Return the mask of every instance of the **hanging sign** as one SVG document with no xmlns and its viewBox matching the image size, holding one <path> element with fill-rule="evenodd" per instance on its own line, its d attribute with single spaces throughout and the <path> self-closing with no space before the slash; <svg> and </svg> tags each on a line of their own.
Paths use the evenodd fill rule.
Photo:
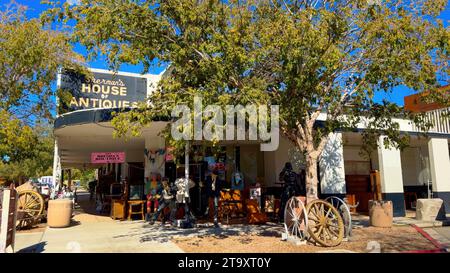
<svg viewBox="0 0 450 273">
<path fill-rule="evenodd" d="M 62 93 L 59 96 L 61 107 L 65 112 L 68 112 L 82 109 L 103 108 L 125 108 L 136 107 L 138 102 L 145 101 L 147 94 L 147 78 L 140 76 L 127 76 L 119 74 L 104 73 L 98 72 L 92 72 L 92 76 L 88 78 L 70 71 L 65 71 L 60 75 L 61 79 L 59 87 Z"/>
<path fill-rule="evenodd" d="M 125 152 L 93 152 L 95 153 L 91 153 L 91 163 L 95 163 L 99 164 L 106 163 L 124 163 L 125 161 Z"/>
</svg>

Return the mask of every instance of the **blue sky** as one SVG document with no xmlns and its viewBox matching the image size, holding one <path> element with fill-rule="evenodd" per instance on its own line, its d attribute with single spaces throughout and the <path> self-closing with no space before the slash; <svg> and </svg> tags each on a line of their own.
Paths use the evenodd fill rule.
<svg viewBox="0 0 450 273">
<path fill-rule="evenodd" d="M 409 89 L 405 87 L 397 87 L 392 94 L 378 94 L 375 100 L 380 101 L 384 98 L 403 106 L 403 97 L 411 94 L 416 93 L 414 91 Z M 48 5 L 40 4 L 40 0 L 16 0 L 16 2 L 23 5 L 28 6 L 27 16 L 30 18 L 37 17 L 39 16 L 41 12 L 48 8 Z M 108 69 L 107 65 L 104 59 L 100 58 L 89 62 L 89 66 L 93 68 Z M 141 73 L 143 67 L 139 65 L 136 66 L 123 64 L 120 68 L 120 71 Z M 450 5 L 448 5 L 445 11 L 441 15 L 440 17 L 447 25 L 450 20 Z M 76 44 L 75 49 L 79 53 L 83 54 L 86 52 L 82 46 Z M 162 68 L 152 68 L 149 73 L 158 74 L 164 69 Z M 10 0 L 0 0 L 0 8 L 3 9 L 4 4 L 10 3 Z M 67 0 L 70 2 L 75 2 L 78 0 Z M 59 0 L 62 2 L 65 0 Z"/>
</svg>

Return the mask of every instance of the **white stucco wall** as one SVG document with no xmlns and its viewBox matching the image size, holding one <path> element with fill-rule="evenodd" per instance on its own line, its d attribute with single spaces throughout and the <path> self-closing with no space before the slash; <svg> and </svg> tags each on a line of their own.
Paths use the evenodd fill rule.
<svg viewBox="0 0 450 273">
<path fill-rule="evenodd" d="M 429 158 L 428 155 L 428 150 L 427 146 L 422 146 L 418 147 L 408 147 L 404 149 L 401 153 L 401 158 L 403 181 L 404 186 L 420 186 L 427 182 L 430 177 L 429 168 L 427 167 Z"/>
<path fill-rule="evenodd" d="M 443 138 L 431 138 L 428 143 L 429 152 L 430 158 L 430 168 L 431 176 L 433 187 L 433 191 L 442 192 L 450 192 L 450 164 L 449 151 L 448 140 Z"/>
<path fill-rule="evenodd" d="M 399 193 L 403 192 L 403 185 L 402 166 L 401 161 L 400 150 L 394 148 L 390 148 L 386 149 L 383 143 L 383 136 L 381 136 L 379 140 L 378 149 L 378 155 L 380 171 L 381 183 L 381 189 L 383 193 Z"/>
<path fill-rule="evenodd" d="M 264 174 L 265 182 L 267 186 L 275 186 L 275 183 L 278 182 L 278 176 L 284 166 L 286 162 L 291 162 L 295 171 L 298 172 L 302 168 L 304 168 L 304 157 L 293 144 L 286 138 L 280 135 L 280 141 L 278 149 L 274 151 L 268 152 L 264 152 Z"/>
<path fill-rule="evenodd" d="M 344 145 L 343 150 L 345 174 L 350 175 L 369 175 L 370 172 L 370 168 L 369 159 L 362 156 L 361 157 L 360 151 L 361 147 L 359 146 L 352 146 Z"/>
<path fill-rule="evenodd" d="M 329 137 L 328 141 L 322 153 L 319 161 L 320 171 L 320 176 L 321 192 L 324 194 L 345 194 L 346 192 L 345 173 L 343 151 L 342 133 L 335 133 Z"/>
</svg>

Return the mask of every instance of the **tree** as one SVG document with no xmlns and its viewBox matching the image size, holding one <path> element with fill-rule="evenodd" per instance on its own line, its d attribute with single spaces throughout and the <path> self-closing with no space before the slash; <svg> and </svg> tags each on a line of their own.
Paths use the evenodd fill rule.
<svg viewBox="0 0 450 273">
<path fill-rule="evenodd" d="M 72 180 L 80 180 L 80 184 L 83 188 L 88 189 L 88 182 L 95 180 L 95 170 L 93 169 L 71 169 L 72 173 L 71 172 Z"/>
<path fill-rule="evenodd" d="M 30 147 L 24 148 L 27 154 L 22 156 L 0 161 L 0 176 L 8 181 L 21 183 L 30 178 L 37 178 L 43 176 L 51 175 L 52 174 L 54 139 L 52 132 L 52 127 L 48 124 L 46 125 L 38 125 L 34 127 L 34 132 L 32 132 L 33 142 L 29 143 Z"/>
<path fill-rule="evenodd" d="M 34 126 L 38 123 L 44 123 L 52 120 L 55 108 L 55 94 L 53 86 L 55 84 L 58 70 L 62 66 L 82 71 L 80 64 L 81 57 L 73 52 L 67 37 L 63 32 L 43 28 L 39 20 L 35 19 L 28 20 L 25 16 L 26 7 L 11 2 L 10 4 L 0 7 L 0 106 L 0 161 L 7 161 L 23 160 L 33 149 L 37 136 L 33 134 Z"/>
<path fill-rule="evenodd" d="M 399 125 L 393 121 L 392 109 L 401 110 L 390 102 L 377 103 L 374 98 L 377 93 L 393 93 L 396 87 L 402 85 L 418 91 L 433 90 L 443 81 L 448 81 L 450 32 L 437 17 L 447 4 L 444 0 L 425 0 L 413 1 L 399 0 L 377 1 L 355 0 L 251 1 L 185 0 L 149 1 L 116 1 L 97 0 L 83 1 L 77 5 L 54 6 L 43 18 L 48 22 L 58 19 L 76 22 L 72 34 L 73 41 L 83 43 L 94 56 L 98 53 L 106 55 L 112 68 L 117 68 L 120 63 L 142 63 L 146 72 L 151 65 L 169 63 L 168 73 L 150 99 L 151 107 L 143 104 L 137 109 L 117 116 L 114 121 L 118 135 L 123 136 L 130 132 L 136 133 L 156 116 L 169 113 L 173 106 L 181 103 L 191 105 L 193 95 L 201 94 L 205 104 L 276 104 L 280 106 L 281 132 L 305 154 L 307 173 L 307 198 L 317 198 L 317 163 L 329 135 L 337 129 L 354 129 L 359 121 L 365 122 L 374 134 L 390 136 L 383 144 L 399 146 L 405 138 L 399 132 Z M 326 115 L 326 122 L 319 126 L 317 121 L 321 114 Z"/>
</svg>

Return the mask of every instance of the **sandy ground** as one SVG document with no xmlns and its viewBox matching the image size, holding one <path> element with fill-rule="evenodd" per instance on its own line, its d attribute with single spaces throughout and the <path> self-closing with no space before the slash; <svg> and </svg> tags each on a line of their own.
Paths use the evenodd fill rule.
<svg viewBox="0 0 450 273">
<path fill-rule="evenodd" d="M 347 242 L 342 242 L 339 246 L 331 248 L 326 248 L 314 245 L 310 243 L 298 246 L 291 242 L 281 241 L 281 237 L 270 235 L 266 236 L 262 235 L 247 234 L 236 236 L 224 236 L 218 235 L 193 237 L 189 238 L 177 238 L 173 240 L 178 246 L 186 252 L 221 252 L 276 253 L 282 253 L 291 252 L 298 253 L 331 251 L 342 252 L 396 252 L 416 250 L 428 250 L 435 249 L 434 245 L 421 235 L 413 228 L 407 226 L 400 226 L 402 227 L 385 228 L 367 227 L 354 230 L 351 239 Z"/>
<path fill-rule="evenodd" d="M 388 228 L 368 227 L 368 216 L 355 216 L 353 220 L 354 228 L 352 237 L 337 247 L 327 248 L 316 246 L 311 243 L 304 245 L 299 245 L 281 240 L 281 233 L 283 229 L 281 225 L 247 226 L 233 225 L 216 230 L 212 228 L 187 229 L 187 230 L 161 228 L 156 226 L 149 227 L 145 224 L 138 230 L 144 241 L 153 239 L 157 241 L 162 239 L 172 241 L 185 252 L 244 252 L 253 253 L 264 252 L 268 253 L 297 252 L 321 252 L 325 251 L 348 252 L 396 252 L 418 250 L 428 250 L 435 249 L 435 246 L 413 228 L 407 225 Z M 93 202 L 88 202 L 88 192 L 80 192 L 79 205 L 74 211 L 74 215 L 72 219 L 73 227 L 81 223 L 105 225 L 116 222 L 107 215 L 97 215 Z M 44 232 L 46 228 L 46 223 L 40 223 L 29 229 L 17 231 L 19 233 L 29 233 Z"/>
</svg>

